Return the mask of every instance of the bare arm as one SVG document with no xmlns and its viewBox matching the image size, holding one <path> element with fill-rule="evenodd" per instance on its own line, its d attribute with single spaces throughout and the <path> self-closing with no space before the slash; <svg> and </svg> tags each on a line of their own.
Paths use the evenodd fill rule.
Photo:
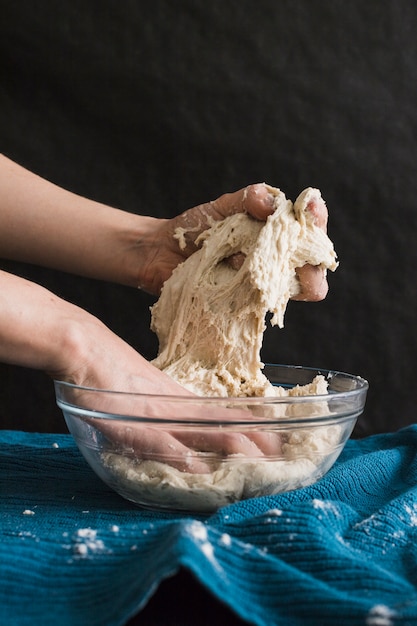
<svg viewBox="0 0 417 626">
<path fill-rule="evenodd" d="M 84 386 L 102 389 L 113 389 L 141 394 L 182 395 L 192 395 L 166 375 L 154 367 L 98 320 L 83 310 L 59 298 L 44 288 L 0 270 L 0 360 L 6 362 L 45 371 L 50 377 Z M 118 422 L 107 422 L 103 420 L 99 427 L 107 437 L 119 445 L 133 447 L 138 453 L 171 454 L 173 449 L 177 454 L 175 466 L 193 472 L 208 472 L 208 467 L 196 458 L 190 460 L 190 452 L 186 441 L 182 442 L 168 431 L 154 430 L 138 424 Z M 236 438 L 228 438 L 228 445 L 242 453 L 262 455 L 260 448 L 253 442 L 240 435 Z M 220 436 L 211 444 L 223 450 L 225 444 Z M 114 410 L 122 412 L 124 406 L 122 397 Z M 141 407 L 138 396 L 135 415 Z M 128 410 L 132 408 L 127 398 Z"/>
<path fill-rule="evenodd" d="M 52 377 L 82 385 L 141 392 L 160 393 L 184 393 L 183 389 L 153 366 L 130 346 L 112 332 L 99 320 L 82 309 L 58 297 L 46 289 L 22 278 L 0 271 L 0 361 L 45 371 Z M 115 359 L 119 365 L 115 372 Z"/>
<path fill-rule="evenodd" d="M 192 240 L 183 251 L 173 235 L 177 226 L 196 236 L 208 226 L 212 219 L 221 219 L 237 211 L 244 211 L 259 219 L 264 219 L 272 210 L 265 184 L 254 185 L 194 208 L 171 220 L 139 216 L 105 206 L 62 189 L 27 171 L 6 158 L 0 156 L 0 257 L 29 262 L 91 277 L 141 287 L 156 295 L 175 267 L 196 249 Z M 42 370 L 52 377 L 89 387 L 158 394 L 182 394 L 187 393 L 171 379 L 148 362 L 96 318 L 80 308 L 61 299 L 40 286 L 0 271 L 0 361 Z M 306 299 L 318 299 L 326 294 L 316 288 L 323 283 L 323 276 L 315 276 L 303 294 Z M 174 445 L 170 433 L 166 434 L 154 444 L 161 450 Z M 110 433 L 119 441 L 123 441 L 129 433 L 112 428 Z M 140 428 L 136 431 L 138 448 L 143 444 L 143 433 Z M 324 206 L 318 212 L 328 218 Z M 195 466 L 194 471 L 205 471 L 204 467 Z M 183 445 L 184 459 L 188 449 Z M 301 286 L 308 284 L 300 278 Z"/>
<path fill-rule="evenodd" d="M 136 252 L 142 240 L 151 238 L 157 224 L 162 221 L 155 218 L 134 215 L 82 197 L 63 189 L 32 173 L 0 154 L 0 214 L 1 218 L 0 239 L 0 257 L 37 264 L 85 276 L 112 281 L 137 287 L 140 268 Z"/>
<path fill-rule="evenodd" d="M 141 288 L 156 295 L 177 265 L 195 251 L 194 241 L 213 219 L 221 219 L 235 212 L 247 212 L 257 219 L 265 219 L 272 212 L 272 200 L 265 184 L 254 184 L 233 193 L 225 194 L 217 199 L 190 209 L 172 219 L 160 219 L 131 213 L 107 206 L 65 190 L 21 167 L 0 154 L 0 257 L 32 263 L 89 277 Z M 301 289 L 298 299 L 321 300 L 327 294 L 327 284 L 324 274 L 319 269 L 306 266 L 299 271 Z M 190 237 L 187 247 L 182 250 L 173 234 L 178 227 L 187 231 Z M 317 211 L 317 222 L 326 229 L 327 210 L 324 204 L 312 209 Z"/>
</svg>

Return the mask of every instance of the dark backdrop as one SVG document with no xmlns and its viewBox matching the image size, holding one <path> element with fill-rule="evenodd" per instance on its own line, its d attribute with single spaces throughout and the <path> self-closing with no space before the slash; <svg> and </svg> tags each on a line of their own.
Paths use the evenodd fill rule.
<svg viewBox="0 0 417 626">
<path fill-rule="evenodd" d="M 415 285 L 416 248 L 417 44 L 417 4 L 411 0 L 276 0 L 236 1 L 104 0 L 1 0 L 0 41 L 0 136 L 2 152 L 28 168 L 72 191 L 129 211 L 166 217 L 255 181 L 266 181 L 281 188 L 292 200 L 306 186 L 319 186 L 330 210 L 329 231 L 339 255 L 340 269 L 329 277 L 331 289 L 327 300 L 319 304 L 290 303 L 284 330 L 268 329 L 262 356 L 264 360 L 339 369 L 364 376 L 371 382 L 367 408 L 355 431 L 358 435 L 395 429 L 415 421 L 414 380 L 417 341 L 415 329 L 417 296 Z M 95 314 L 150 359 L 156 354 L 156 341 L 149 328 L 151 297 L 135 290 L 3 261 L 1 266 L 37 281 Z M 66 431 L 63 420 L 55 405 L 52 383 L 43 374 L 1 364 L 0 426 L 41 431 Z"/>
</svg>

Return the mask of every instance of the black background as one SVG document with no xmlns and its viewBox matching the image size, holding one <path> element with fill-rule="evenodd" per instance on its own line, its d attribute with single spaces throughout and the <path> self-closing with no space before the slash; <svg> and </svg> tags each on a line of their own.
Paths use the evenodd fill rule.
<svg viewBox="0 0 417 626">
<path fill-rule="evenodd" d="M 341 268 L 329 275 L 330 293 L 320 304 L 290 303 L 283 330 L 267 330 L 262 356 L 265 361 L 309 365 L 361 374 L 371 382 L 367 407 L 355 431 L 356 436 L 397 429 L 415 420 L 414 381 L 417 341 L 415 329 L 417 296 L 415 285 L 416 248 L 417 44 L 417 4 L 411 0 L 325 0 L 189 1 L 85 0 L 0 0 L 0 140 L 2 152 L 31 170 L 72 191 L 132 212 L 167 217 L 253 182 L 264 181 L 281 188 L 292 200 L 306 185 L 320 188 L 330 211 L 329 232 L 338 253 Z M 90 310 L 148 358 L 156 356 L 157 343 L 149 328 L 151 297 L 136 290 L 6 261 L 0 266 L 32 279 Z M 28 430 L 66 432 L 65 424 L 55 404 L 52 382 L 43 374 L 1 364 L 0 427 Z"/>
</svg>

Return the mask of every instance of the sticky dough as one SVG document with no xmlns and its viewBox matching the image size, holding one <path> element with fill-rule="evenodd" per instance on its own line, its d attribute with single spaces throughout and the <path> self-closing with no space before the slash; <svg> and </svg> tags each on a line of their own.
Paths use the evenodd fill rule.
<svg viewBox="0 0 417 626">
<path fill-rule="evenodd" d="M 332 242 L 323 231 L 314 225 L 308 203 L 321 201 L 320 191 L 310 188 L 306 189 L 293 205 L 280 190 L 269 188 L 274 197 L 276 211 L 264 222 L 258 221 L 245 214 L 235 214 L 213 225 L 200 236 L 201 248 L 180 265 L 165 284 L 158 302 L 153 306 L 151 326 L 158 336 L 160 348 L 158 356 L 152 363 L 197 395 L 212 396 L 319 395 L 327 393 L 327 384 L 323 376 L 317 376 L 309 385 L 287 389 L 272 386 L 262 372 L 260 353 L 267 312 L 272 313 L 271 323 L 282 327 L 288 300 L 300 291 L 296 268 L 308 263 L 335 271 L 337 264 Z M 337 455 L 341 432 L 338 426 L 324 426 L 313 431 L 306 429 L 282 432 L 282 450 L 276 459 L 248 458 L 237 455 L 212 460 L 213 470 L 206 474 L 197 474 L 177 469 L 162 460 L 133 459 L 112 452 L 105 454 L 104 464 L 116 479 L 119 490 L 129 499 L 150 506 L 182 510 L 214 511 L 220 506 L 253 496 L 277 493 L 309 484 L 325 473 Z M 287 415 L 285 405 L 273 404 L 271 418 L 296 416 L 297 411 L 314 411 L 307 405 L 294 406 L 294 413 Z M 227 259 L 236 253 L 244 253 L 245 259 L 240 269 L 234 269 Z M 177 232 L 180 243 L 185 241 L 183 231 Z M 314 410 L 322 409 L 314 403 Z"/>
<path fill-rule="evenodd" d="M 314 224 L 312 214 L 308 209 L 309 203 L 322 201 L 319 190 L 311 188 L 304 190 L 293 204 L 279 189 L 269 188 L 274 197 L 275 211 L 263 222 L 239 212 L 214 224 L 200 236 L 201 248 L 175 269 L 171 277 L 165 284 L 158 302 L 153 306 L 151 326 L 159 338 L 159 354 L 153 363 L 182 385 L 197 394 L 208 396 L 256 396 L 273 395 L 277 393 L 263 374 L 260 354 L 267 313 L 272 313 L 271 324 L 283 327 L 285 312 L 289 299 L 299 293 L 300 287 L 295 269 L 308 264 L 335 271 L 337 263 L 333 245 L 326 233 Z M 244 253 L 245 259 L 240 269 L 234 269 L 227 259 L 236 253 Z M 183 233 L 178 231 L 177 237 L 181 240 Z"/>
</svg>

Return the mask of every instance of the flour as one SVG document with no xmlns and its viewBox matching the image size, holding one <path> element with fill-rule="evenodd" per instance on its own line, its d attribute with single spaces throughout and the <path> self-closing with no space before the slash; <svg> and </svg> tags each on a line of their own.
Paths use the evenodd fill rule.
<svg viewBox="0 0 417 626">
<path fill-rule="evenodd" d="M 382 604 L 378 604 L 371 608 L 367 616 L 366 621 L 366 626 L 393 626 L 395 617 L 397 616 L 396 612 L 391 609 L 387 606 Z"/>
<path fill-rule="evenodd" d="M 95 529 L 87 528 L 80 528 L 73 536 L 73 552 L 74 556 L 85 557 L 92 553 L 98 553 L 107 552 L 103 541 L 97 538 L 97 532 Z"/>
<path fill-rule="evenodd" d="M 176 268 L 171 277 L 164 285 L 158 302 L 153 306 L 151 326 L 159 338 L 159 354 L 152 363 L 187 389 L 200 396 L 245 397 L 320 395 L 327 394 L 327 383 L 321 375 L 308 385 L 288 390 L 273 386 L 264 374 L 260 354 L 267 313 L 271 313 L 271 324 L 283 327 L 287 302 L 300 291 L 296 268 L 309 264 L 334 271 L 338 265 L 332 243 L 324 231 L 316 226 L 309 207 L 322 201 L 319 190 L 308 188 L 292 204 L 279 189 L 268 188 L 274 199 L 274 211 L 264 223 L 244 214 L 235 214 L 215 223 L 200 236 L 201 248 Z M 128 498 L 148 506 L 205 511 L 209 512 L 229 503 L 260 495 L 273 494 L 307 485 L 321 477 L 333 462 L 338 453 L 339 427 L 329 426 L 314 430 L 290 428 L 281 435 L 280 452 L 274 456 L 250 458 L 236 453 L 223 458 L 221 454 L 209 457 L 210 472 L 198 474 L 180 470 L 158 460 L 132 458 L 109 452 L 103 456 L 110 475 L 116 478 L 118 491 Z M 283 404 L 276 403 L 262 409 L 262 418 L 309 416 L 324 409 L 319 403 L 300 404 L 290 409 Z M 238 269 L 227 260 L 238 253 L 244 256 L 243 264 Z M 185 232 L 177 232 L 180 243 Z"/>
</svg>

